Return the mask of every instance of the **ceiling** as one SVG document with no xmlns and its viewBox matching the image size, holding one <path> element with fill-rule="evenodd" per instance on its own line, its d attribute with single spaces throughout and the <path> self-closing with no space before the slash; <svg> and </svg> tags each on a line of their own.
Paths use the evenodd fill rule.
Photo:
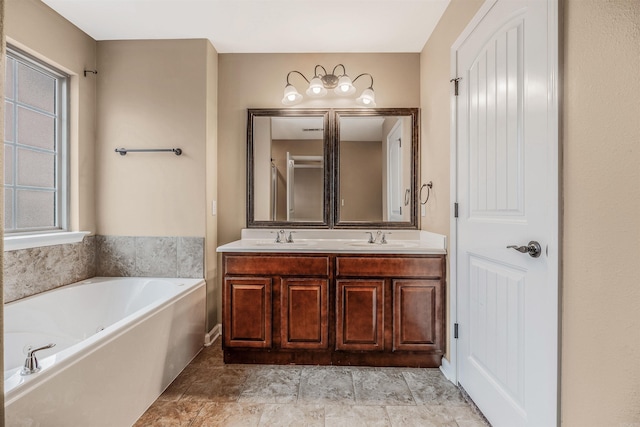
<svg viewBox="0 0 640 427">
<path fill-rule="evenodd" d="M 349 52 L 420 52 L 451 0 L 327 0 L 322 2 L 307 0 L 41 0 L 96 40 L 171 39 L 208 38 L 219 53 L 307 53 L 324 52 L 328 53 Z"/>
</svg>

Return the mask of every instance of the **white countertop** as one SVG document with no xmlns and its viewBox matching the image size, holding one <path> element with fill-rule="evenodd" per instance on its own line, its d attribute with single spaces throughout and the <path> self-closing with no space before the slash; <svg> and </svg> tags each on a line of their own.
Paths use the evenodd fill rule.
<svg viewBox="0 0 640 427">
<path fill-rule="evenodd" d="M 381 230 L 376 243 L 367 243 L 369 235 L 367 230 L 319 229 L 284 229 L 286 238 L 292 230 L 293 243 L 275 243 L 276 235 L 279 229 L 242 229 L 241 239 L 218 247 L 216 252 L 231 252 L 308 253 L 370 253 L 393 254 L 446 254 L 446 236 L 425 231 L 415 230 Z M 383 232 L 386 237 L 387 244 L 379 243 Z M 371 230 L 375 238 L 378 230 Z"/>
</svg>

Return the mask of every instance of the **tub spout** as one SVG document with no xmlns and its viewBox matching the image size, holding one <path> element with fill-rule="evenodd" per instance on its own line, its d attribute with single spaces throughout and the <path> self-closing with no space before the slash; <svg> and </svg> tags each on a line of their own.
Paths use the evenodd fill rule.
<svg viewBox="0 0 640 427">
<path fill-rule="evenodd" d="M 24 376 L 32 374 L 40 371 L 40 367 L 37 359 L 35 353 L 38 351 L 51 348 L 55 346 L 55 343 L 50 343 L 48 345 L 34 349 L 28 351 L 24 366 L 21 371 L 21 375 Z"/>
</svg>

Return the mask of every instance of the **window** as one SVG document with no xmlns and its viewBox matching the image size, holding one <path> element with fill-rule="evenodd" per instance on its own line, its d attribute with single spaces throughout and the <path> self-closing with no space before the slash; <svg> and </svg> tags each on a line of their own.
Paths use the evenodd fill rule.
<svg viewBox="0 0 640 427">
<path fill-rule="evenodd" d="M 67 230 L 67 189 L 68 185 L 67 168 L 68 134 L 67 130 L 68 90 L 68 76 L 41 62 L 7 45 L 5 84 L 5 124 L 4 147 L 5 161 L 4 166 L 5 234 Z"/>
</svg>

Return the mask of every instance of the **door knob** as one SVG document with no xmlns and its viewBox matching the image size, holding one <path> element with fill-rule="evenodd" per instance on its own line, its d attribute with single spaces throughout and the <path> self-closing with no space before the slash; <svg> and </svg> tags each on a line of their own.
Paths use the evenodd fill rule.
<svg viewBox="0 0 640 427">
<path fill-rule="evenodd" d="M 523 246 L 511 245 L 506 248 L 511 248 L 516 250 L 522 253 L 528 253 L 531 257 L 536 258 L 540 256 L 541 252 L 541 248 L 540 244 L 536 241 L 530 241 L 527 246 Z"/>
</svg>

